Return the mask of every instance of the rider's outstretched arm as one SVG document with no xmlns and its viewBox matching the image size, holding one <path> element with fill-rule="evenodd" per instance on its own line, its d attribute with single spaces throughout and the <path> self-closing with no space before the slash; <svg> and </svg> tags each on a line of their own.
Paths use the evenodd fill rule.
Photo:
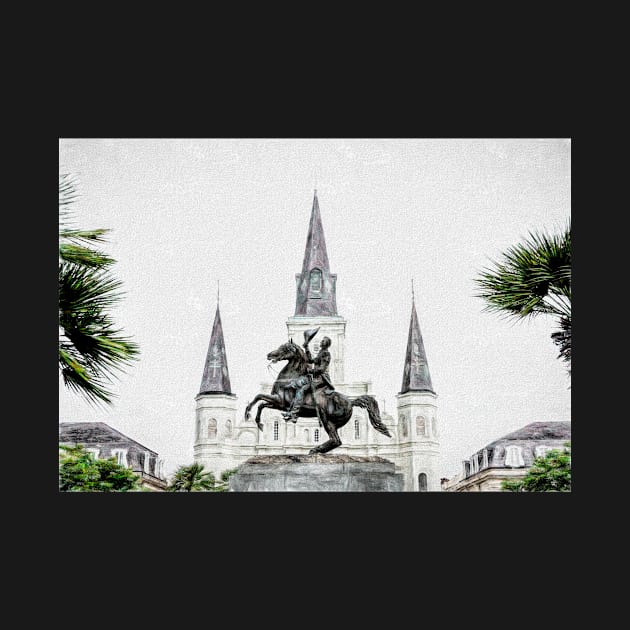
<svg viewBox="0 0 630 630">
<path fill-rule="evenodd" d="M 308 344 L 304 344 L 304 349 L 307 360 L 309 363 L 313 363 L 314 361 L 309 349 Z"/>
</svg>

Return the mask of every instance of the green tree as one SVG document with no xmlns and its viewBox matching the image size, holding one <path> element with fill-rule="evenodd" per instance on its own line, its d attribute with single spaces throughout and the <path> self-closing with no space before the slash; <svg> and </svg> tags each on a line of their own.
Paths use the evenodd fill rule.
<svg viewBox="0 0 630 630">
<path fill-rule="evenodd" d="M 77 197 L 76 185 L 70 174 L 59 175 L 59 368 L 65 385 L 92 403 L 103 404 L 112 404 L 113 394 L 109 386 L 116 373 L 125 369 L 139 354 L 139 347 L 127 337 L 121 335 L 121 330 L 115 328 L 109 309 L 121 301 L 122 294 L 119 290 L 123 284 L 112 276 L 111 267 L 116 261 L 93 246 L 105 241 L 106 229 L 82 230 L 74 229 L 70 224 L 73 216 L 72 205 Z"/>
<path fill-rule="evenodd" d="M 166 490 L 170 492 L 224 492 L 228 490 L 229 477 L 237 471 L 234 469 L 222 472 L 220 480 L 216 480 L 215 476 L 211 471 L 205 472 L 202 464 L 196 462 L 187 466 L 183 465 L 178 468 L 174 474 Z"/>
<path fill-rule="evenodd" d="M 118 492 L 141 491 L 140 477 L 127 468 L 118 464 L 115 457 L 104 459 L 96 459 L 92 453 L 86 451 L 81 443 L 73 446 L 60 444 L 59 464 L 59 490 L 66 492 Z"/>
<path fill-rule="evenodd" d="M 555 235 L 531 230 L 527 239 L 503 252 L 501 261 L 491 261 L 491 265 L 483 269 L 474 281 L 479 290 L 476 296 L 487 302 L 484 311 L 497 312 L 504 316 L 518 320 L 543 314 L 555 316 L 559 329 L 550 336 L 559 349 L 559 358 L 567 364 L 569 375 L 571 370 L 571 226 L 570 219 L 561 233 Z"/>
<path fill-rule="evenodd" d="M 507 480 L 502 481 L 502 489 L 511 492 L 571 492 L 571 443 L 566 442 L 563 449 L 554 449 L 548 452 L 543 456 L 535 458 L 533 465 L 522 480 L 513 481 Z"/>
</svg>

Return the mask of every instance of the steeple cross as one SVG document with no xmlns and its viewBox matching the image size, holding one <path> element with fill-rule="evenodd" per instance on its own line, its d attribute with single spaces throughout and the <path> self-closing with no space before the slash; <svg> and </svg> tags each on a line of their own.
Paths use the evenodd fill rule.
<svg viewBox="0 0 630 630">
<path fill-rule="evenodd" d="M 213 368 L 213 373 L 212 375 L 214 379 L 216 376 L 216 368 L 222 366 L 222 362 L 220 360 L 220 353 L 217 345 L 214 345 L 212 349 L 213 361 L 209 363 L 209 367 Z"/>
</svg>

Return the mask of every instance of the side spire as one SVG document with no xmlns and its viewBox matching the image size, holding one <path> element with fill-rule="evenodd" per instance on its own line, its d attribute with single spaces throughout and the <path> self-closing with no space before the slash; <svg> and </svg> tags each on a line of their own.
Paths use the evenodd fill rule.
<svg viewBox="0 0 630 630">
<path fill-rule="evenodd" d="M 220 393 L 227 394 L 231 394 L 231 388 L 222 326 L 219 307 L 219 286 L 217 282 L 217 306 L 210 340 L 201 383 L 199 394 Z"/>
<path fill-rule="evenodd" d="M 336 296 L 336 273 L 331 275 L 317 193 L 315 188 L 312 208 L 301 274 L 296 274 L 297 290 L 295 316 L 318 316 L 337 315 Z"/>
<path fill-rule="evenodd" d="M 411 391 L 428 391 L 434 393 L 431 381 L 428 364 L 418 320 L 415 304 L 415 297 L 413 283 L 412 279 L 412 308 L 409 328 L 407 348 L 405 358 L 403 377 L 402 381 L 401 394 Z"/>
</svg>

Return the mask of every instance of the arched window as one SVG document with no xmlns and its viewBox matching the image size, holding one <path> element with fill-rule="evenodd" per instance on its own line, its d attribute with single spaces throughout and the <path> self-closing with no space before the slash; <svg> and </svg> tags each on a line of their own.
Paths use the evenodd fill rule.
<svg viewBox="0 0 630 630">
<path fill-rule="evenodd" d="M 228 419 L 226 423 L 226 435 L 227 437 L 231 437 L 232 433 L 232 424 L 230 420 Z"/>
<path fill-rule="evenodd" d="M 304 431 L 304 439 L 307 444 L 309 441 L 309 430 L 305 428 Z"/>
<path fill-rule="evenodd" d="M 315 429 L 314 432 L 314 442 L 319 442 L 319 439 L 320 433 L 319 429 Z"/>
<path fill-rule="evenodd" d="M 515 446 L 507 446 L 506 449 L 505 466 L 514 467 L 520 467 L 524 466 L 524 462 L 523 458 L 522 449 L 520 446 Z"/>
<path fill-rule="evenodd" d="M 310 271 L 310 291 L 312 292 L 319 293 L 322 288 L 322 271 L 316 268 Z"/>
<path fill-rule="evenodd" d="M 417 436 L 424 437 L 426 436 L 426 422 L 424 417 L 420 416 L 419 415 L 416 419 L 416 432 Z"/>
<path fill-rule="evenodd" d="M 278 420 L 275 420 L 273 426 L 273 437 L 274 441 L 280 440 L 279 439 L 279 424 Z"/>
<path fill-rule="evenodd" d="M 402 434 L 404 438 L 408 436 L 408 428 L 406 416 L 402 415 L 400 417 L 400 422 L 402 430 Z"/>
<path fill-rule="evenodd" d="M 427 492 L 427 477 L 426 473 L 420 473 L 418 476 L 418 491 L 421 492 Z"/>
<path fill-rule="evenodd" d="M 212 418 L 208 419 L 207 436 L 210 439 L 216 439 L 217 433 L 217 423 L 216 419 Z"/>
<path fill-rule="evenodd" d="M 360 427 L 358 418 L 355 418 L 354 423 L 354 438 L 359 440 L 360 436 Z"/>
</svg>

